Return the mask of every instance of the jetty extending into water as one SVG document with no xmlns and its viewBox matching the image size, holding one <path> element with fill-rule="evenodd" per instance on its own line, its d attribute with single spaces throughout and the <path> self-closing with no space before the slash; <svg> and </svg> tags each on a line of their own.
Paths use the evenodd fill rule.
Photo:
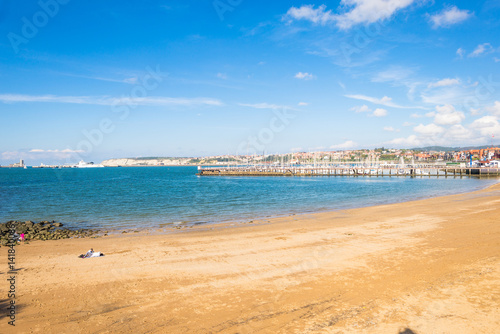
<svg viewBox="0 0 500 334">
<path fill-rule="evenodd" d="M 381 165 L 377 167 L 351 166 L 276 166 L 255 165 L 251 166 L 217 167 L 198 167 L 198 171 L 197 175 L 202 176 L 354 176 L 352 177 L 360 176 L 381 177 L 385 176 L 404 177 L 434 177 L 493 176 L 500 176 L 500 168 L 492 168 L 482 167 L 478 168 L 447 166 L 406 166 L 402 167 Z"/>
</svg>

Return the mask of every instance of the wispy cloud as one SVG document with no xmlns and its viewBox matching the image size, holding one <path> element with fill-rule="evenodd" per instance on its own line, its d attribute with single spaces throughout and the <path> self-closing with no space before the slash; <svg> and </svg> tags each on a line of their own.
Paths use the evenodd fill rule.
<svg viewBox="0 0 500 334">
<path fill-rule="evenodd" d="M 316 77 L 312 74 L 305 72 L 298 72 L 294 77 L 298 79 L 309 80 L 310 80 Z"/>
<path fill-rule="evenodd" d="M 340 29 L 349 29 L 358 24 L 369 24 L 390 18 L 398 11 L 412 4 L 415 0 L 341 0 L 342 7 L 347 9 L 345 12 L 336 14 L 327 9 L 325 5 L 321 5 L 316 8 L 312 5 L 303 5 L 300 7 L 291 7 L 283 17 L 285 21 L 291 22 L 295 20 L 304 20 L 309 21 L 315 24 L 324 25 L 334 22 Z"/>
<path fill-rule="evenodd" d="M 457 78 L 447 78 L 434 82 L 428 84 L 428 88 L 442 87 L 447 86 L 457 85 L 460 84 L 460 80 Z"/>
<path fill-rule="evenodd" d="M 390 107 L 402 109 L 425 109 L 425 108 L 417 106 L 411 107 L 413 106 L 402 106 L 392 102 L 392 98 L 385 96 L 379 99 L 379 98 L 372 97 L 358 94 L 355 94 L 351 95 L 343 95 L 348 98 L 366 101 L 370 102 L 374 104 Z"/>
<path fill-rule="evenodd" d="M 415 71 L 413 68 L 398 66 L 391 66 L 386 69 L 375 74 L 372 79 L 373 82 L 391 82 L 405 84 L 409 77 L 413 75 Z"/>
<path fill-rule="evenodd" d="M 135 74 L 133 74 L 129 71 L 126 73 L 121 73 L 122 78 L 117 78 L 92 75 L 84 75 L 72 73 L 54 72 L 57 74 L 65 76 L 95 80 L 102 81 L 120 83 L 132 84 L 136 84 L 139 80 L 139 75 Z"/>
<path fill-rule="evenodd" d="M 228 78 L 227 74 L 223 73 L 219 73 L 221 72 L 217 73 L 216 77 L 220 79 L 226 80 Z"/>
<path fill-rule="evenodd" d="M 297 110 L 293 108 L 285 105 L 280 105 L 265 103 L 247 104 L 243 103 L 239 103 L 237 104 L 244 107 L 248 107 L 258 109 L 268 109 L 277 110 L 282 109 Z"/>
<path fill-rule="evenodd" d="M 494 51 L 494 49 L 491 45 L 490 43 L 482 43 L 484 44 L 479 44 L 473 52 L 468 55 L 468 57 L 477 57 L 481 55 L 490 53 Z"/>
<path fill-rule="evenodd" d="M 440 13 L 430 16 L 430 21 L 432 24 L 433 28 L 446 27 L 460 23 L 468 19 L 473 14 L 466 10 L 461 10 L 456 7 L 457 6 L 453 6 L 445 9 Z"/>
<path fill-rule="evenodd" d="M 90 96 L 67 96 L 45 95 L 2 94 L 1 94 L 0 95 L 0 102 L 9 103 L 57 103 L 78 104 L 101 105 L 109 106 L 126 104 L 127 105 L 160 106 L 194 106 L 199 105 L 222 106 L 223 104 L 220 100 L 208 98 L 183 98 L 161 97 L 139 97 L 135 98 L 131 97 Z"/>
</svg>

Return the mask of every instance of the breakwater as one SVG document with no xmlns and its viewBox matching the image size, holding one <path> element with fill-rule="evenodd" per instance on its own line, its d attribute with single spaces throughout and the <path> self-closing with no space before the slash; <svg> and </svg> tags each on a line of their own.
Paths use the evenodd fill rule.
<svg viewBox="0 0 500 334">
<path fill-rule="evenodd" d="M 500 168 L 477 168 L 455 167 L 445 167 L 441 166 L 437 167 L 424 166 L 402 167 L 363 167 L 359 166 L 351 167 L 328 166 L 324 167 L 294 166 L 241 166 L 239 167 L 199 167 L 197 175 L 204 176 L 372 176 L 376 177 L 389 176 L 407 177 L 408 176 L 418 176 L 422 177 L 427 176 L 443 177 L 452 176 L 500 176 Z"/>
</svg>

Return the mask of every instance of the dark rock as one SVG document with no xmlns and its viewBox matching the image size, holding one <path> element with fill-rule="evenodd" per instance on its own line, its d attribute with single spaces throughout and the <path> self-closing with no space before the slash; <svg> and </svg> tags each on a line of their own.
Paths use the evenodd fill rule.
<svg viewBox="0 0 500 334">
<path fill-rule="evenodd" d="M 25 233 L 29 230 L 28 229 L 26 226 L 19 225 L 21 226 L 17 226 L 16 231 L 18 234 Z"/>
</svg>

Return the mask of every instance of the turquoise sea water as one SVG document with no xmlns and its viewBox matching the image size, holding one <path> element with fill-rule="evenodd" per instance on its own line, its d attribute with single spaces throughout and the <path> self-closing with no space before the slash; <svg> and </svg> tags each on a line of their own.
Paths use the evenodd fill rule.
<svg viewBox="0 0 500 334">
<path fill-rule="evenodd" d="M 161 224 L 175 222 L 199 222 L 248 221 L 267 217 L 368 206 L 471 191 L 486 187 L 499 181 L 495 179 L 459 178 L 357 177 L 198 177 L 196 167 L 131 167 L 127 168 L 64 169 L 0 169 L 0 221 L 17 220 L 56 220 L 76 228 L 96 227 L 109 228 L 144 228 L 157 227 Z"/>
</svg>

